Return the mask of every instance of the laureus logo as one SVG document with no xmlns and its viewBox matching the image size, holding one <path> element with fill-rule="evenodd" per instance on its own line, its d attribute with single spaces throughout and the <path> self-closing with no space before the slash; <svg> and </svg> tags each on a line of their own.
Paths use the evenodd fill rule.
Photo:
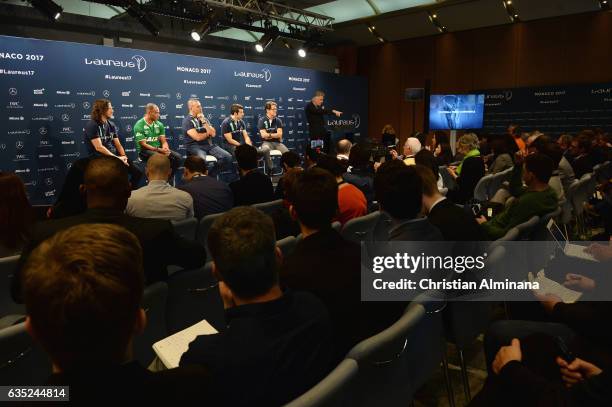
<svg viewBox="0 0 612 407">
<path fill-rule="evenodd" d="M 265 81 L 268 82 L 271 80 L 271 71 L 267 68 L 263 68 L 262 71 L 264 73 Z"/>
</svg>

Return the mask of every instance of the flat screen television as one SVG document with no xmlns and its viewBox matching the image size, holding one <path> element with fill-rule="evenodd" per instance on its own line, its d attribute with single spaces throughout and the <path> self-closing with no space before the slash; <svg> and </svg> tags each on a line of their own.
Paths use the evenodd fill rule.
<svg viewBox="0 0 612 407">
<path fill-rule="evenodd" d="M 430 95 L 429 122 L 429 126 L 430 130 L 451 130 L 474 129 L 480 129 L 483 127 L 484 109 L 484 104 L 485 98 L 484 94 L 462 94 L 456 95 L 449 94 L 445 95 Z"/>
</svg>

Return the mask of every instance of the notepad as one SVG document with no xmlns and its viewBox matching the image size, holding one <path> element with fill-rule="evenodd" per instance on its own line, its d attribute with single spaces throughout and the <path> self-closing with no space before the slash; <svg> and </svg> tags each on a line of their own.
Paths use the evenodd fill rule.
<svg viewBox="0 0 612 407">
<path fill-rule="evenodd" d="M 153 349 L 166 368 L 170 369 L 173 368 L 178 367 L 181 356 L 187 351 L 189 345 L 197 336 L 214 334 L 219 332 L 205 320 L 202 321 L 172 335 L 153 344 Z"/>
<path fill-rule="evenodd" d="M 530 271 L 528 274 L 528 278 L 530 282 L 538 282 L 540 287 L 537 291 L 538 293 L 543 295 L 550 294 L 557 296 L 565 303 L 575 303 L 582 295 L 582 293 L 577 291 L 572 290 L 562 285 L 557 282 L 546 277 L 544 270 L 540 270 L 535 277 Z"/>
</svg>

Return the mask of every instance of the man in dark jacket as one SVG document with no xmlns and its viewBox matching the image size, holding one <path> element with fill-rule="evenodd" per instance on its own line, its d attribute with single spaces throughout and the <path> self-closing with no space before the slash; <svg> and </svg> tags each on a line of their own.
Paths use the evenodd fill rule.
<svg viewBox="0 0 612 407">
<path fill-rule="evenodd" d="M 323 105 L 325 94 L 322 90 L 317 90 L 311 101 L 305 106 L 305 113 L 309 128 L 309 134 L 310 140 L 324 140 L 324 151 L 329 154 L 330 148 L 330 142 L 331 142 L 329 134 L 325 127 L 325 115 L 334 115 L 338 117 L 343 113 L 333 109 L 328 109 Z"/>
<path fill-rule="evenodd" d="M 28 259 L 30 252 L 42 242 L 57 232 L 78 224 L 91 223 L 111 223 L 125 227 L 139 239 L 144 255 L 145 282 L 148 284 L 167 279 L 167 265 L 177 265 L 187 268 L 198 268 L 206 263 L 206 252 L 199 243 L 181 238 L 175 232 L 170 221 L 157 219 L 147 219 L 128 216 L 124 212 L 131 190 L 126 166 L 117 158 L 104 156 L 92 159 L 87 167 L 82 188 L 87 198 L 87 210 L 83 213 L 73 216 L 39 223 L 34 227 L 30 241 L 22 253 L 21 258 L 12 283 L 12 295 L 17 302 L 21 302 L 21 289 L 20 270 Z"/>
</svg>

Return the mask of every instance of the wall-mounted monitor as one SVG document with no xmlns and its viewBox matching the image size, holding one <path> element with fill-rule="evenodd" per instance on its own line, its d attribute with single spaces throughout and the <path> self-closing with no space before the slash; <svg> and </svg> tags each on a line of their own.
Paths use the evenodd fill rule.
<svg viewBox="0 0 612 407">
<path fill-rule="evenodd" d="M 430 95 L 429 122 L 429 126 L 430 130 L 449 130 L 472 129 L 481 129 L 483 126 L 485 94 L 449 94 L 445 95 Z"/>
</svg>

